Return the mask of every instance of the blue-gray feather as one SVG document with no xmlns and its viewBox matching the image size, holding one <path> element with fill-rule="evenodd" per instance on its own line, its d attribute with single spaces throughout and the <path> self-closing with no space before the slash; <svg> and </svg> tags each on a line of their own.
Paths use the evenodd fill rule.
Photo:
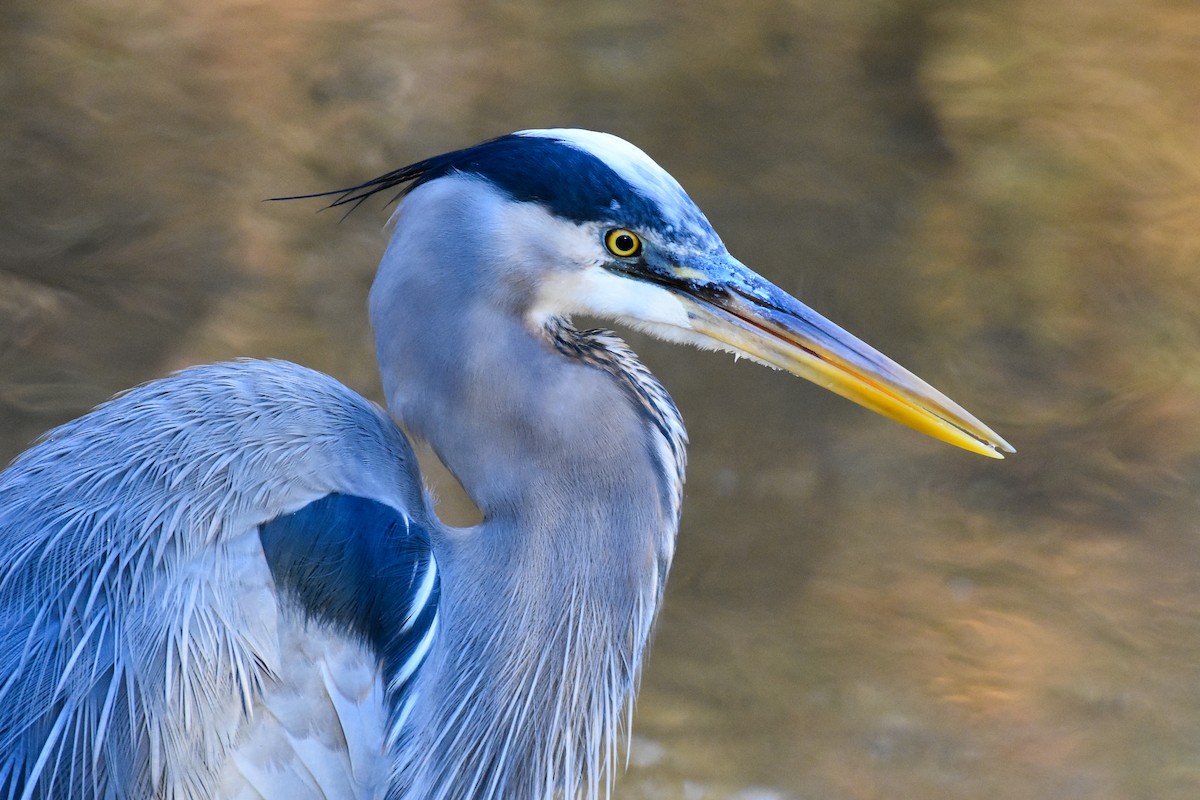
<svg viewBox="0 0 1200 800">
<path fill-rule="evenodd" d="M 336 491 L 370 495 L 420 515 L 424 508 L 411 449 L 385 413 L 326 376 L 285 362 L 247 362 L 199 367 L 137 389 L 52 432 L 0 476 L 0 548 L 5 554 L 0 587 L 0 796 L 95 798 L 153 796 L 199 797 L 211 795 L 221 757 L 265 682 L 273 680 L 270 618 L 278 603 L 252 564 L 258 526 Z"/>
</svg>

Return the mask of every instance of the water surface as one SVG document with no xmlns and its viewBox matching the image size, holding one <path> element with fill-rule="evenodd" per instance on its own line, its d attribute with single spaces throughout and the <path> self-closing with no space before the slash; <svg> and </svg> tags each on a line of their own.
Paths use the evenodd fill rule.
<svg viewBox="0 0 1200 800">
<path fill-rule="evenodd" d="M 638 708 L 630 771 L 617 783 L 617 797 L 697 800 L 915 798 L 1196 798 L 1200 793 L 1200 207 L 1200 8 L 1182 2 L 772 2 L 768 0 L 586 3 L 219 0 L 203 4 L 9 0 L 0 17 L 0 450 L 10 457 L 41 432 L 122 388 L 192 363 L 243 356 L 289 357 L 379 397 L 363 304 L 384 240 L 385 208 L 369 205 L 344 221 L 304 204 L 263 204 L 261 198 L 348 185 L 431 154 L 519 128 L 571 125 L 610 130 L 637 142 L 681 180 L 743 261 L 926 377 L 1009 438 L 1021 452 L 1005 463 L 983 460 L 922 438 L 787 376 L 629 336 L 677 399 L 692 433 L 691 466 L 679 552 Z"/>
</svg>

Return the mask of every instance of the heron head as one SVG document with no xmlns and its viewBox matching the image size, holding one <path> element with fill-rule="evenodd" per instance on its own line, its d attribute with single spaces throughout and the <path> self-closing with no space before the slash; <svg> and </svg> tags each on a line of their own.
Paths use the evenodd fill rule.
<svg viewBox="0 0 1200 800">
<path fill-rule="evenodd" d="M 459 259 L 459 268 L 485 268 L 501 272 L 485 277 L 520 298 L 518 310 L 533 329 L 576 313 L 613 319 L 667 340 L 722 350 L 801 376 L 883 415 L 962 448 L 997 459 L 1014 449 L 979 420 L 924 381 L 733 259 L 711 225 L 675 179 L 638 148 L 615 136 L 580 129 L 525 130 L 411 165 L 349 190 L 334 204 L 357 203 L 376 192 L 399 186 L 403 195 L 412 192 L 398 211 L 401 219 L 442 192 L 440 220 L 449 208 L 467 220 L 453 236 L 484 238 L 461 246 L 474 257 Z"/>
</svg>

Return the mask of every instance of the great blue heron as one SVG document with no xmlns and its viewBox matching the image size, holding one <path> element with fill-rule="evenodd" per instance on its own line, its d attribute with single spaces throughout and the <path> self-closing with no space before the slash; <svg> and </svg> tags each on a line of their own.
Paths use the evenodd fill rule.
<svg viewBox="0 0 1200 800">
<path fill-rule="evenodd" d="M 616 319 L 668 340 L 724 350 L 793 372 L 937 438 L 994 458 L 1012 447 L 948 398 L 738 263 L 676 181 L 636 147 L 610 135 L 575 129 L 520 132 L 416 163 L 346 191 L 340 205 L 397 187 L 403 198 L 369 301 L 389 414 L 324 375 L 281 361 L 246 361 L 193 368 L 135 389 L 48 434 L 0 475 L 0 795 L 12 798 L 384 798 L 414 800 L 597 798 L 610 792 L 619 739 L 674 550 L 684 471 L 685 430 L 669 394 L 613 333 L 571 327 L 575 312 Z M 431 510 L 410 445 L 396 423 L 429 442 L 484 514 L 480 525 L 449 528 Z"/>
</svg>

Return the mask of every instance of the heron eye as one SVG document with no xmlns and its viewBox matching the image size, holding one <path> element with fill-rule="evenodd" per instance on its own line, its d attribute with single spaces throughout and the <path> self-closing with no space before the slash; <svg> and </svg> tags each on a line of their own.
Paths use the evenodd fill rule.
<svg viewBox="0 0 1200 800">
<path fill-rule="evenodd" d="M 614 229 L 607 232 L 604 239 L 606 247 L 613 255 L 624 258 L 635 256 L 641 251 L 641 241 L 637 234 L 627 229 Z"/>
</svg>

